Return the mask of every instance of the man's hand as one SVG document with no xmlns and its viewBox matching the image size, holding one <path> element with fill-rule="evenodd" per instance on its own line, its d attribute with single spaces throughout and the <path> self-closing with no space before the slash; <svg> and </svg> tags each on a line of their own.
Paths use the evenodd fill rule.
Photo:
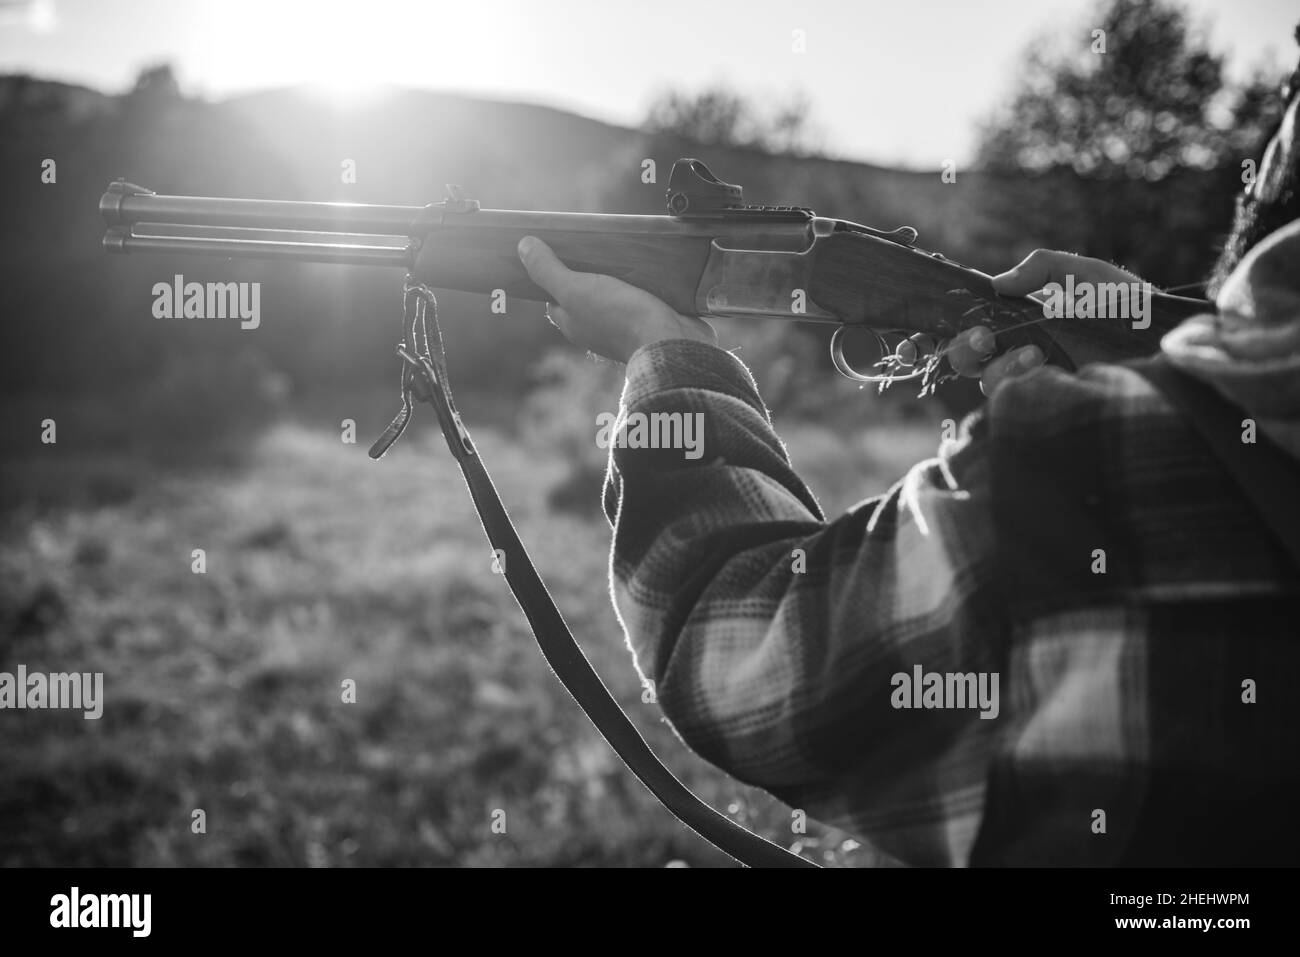
<svg viewBox="0 0 1300 957">
<path fill-rule="evenodd" d="M 548 306 L 548 316 L 553 323 L 574 345 L 599 355 L 625 363 L 640 346 L 664 339 L 691 339 L 716 345 L 716 332 L 700 318 L 681 315 L 653 295 L 613 277 L 569 270 L 543 241 L 531 236 L 520 241 L 518 249 L 521 260 L 531 279 L 549 293 L 555 305 Z"/>
<path fill-rule="evenodd" d="M 1141 282 L 1140 278 L 1105 261 L 1064 252 L 1038 249 L 1009 271 L 993 277 L 992 283 L 997 293 L 1008 296 L 1022 296 L 1038 292 L 1051 282 L 1064 283 L 1066 275 L 1073 275 L 1075 283 Z M 990 359 L 996 351 L 996 338 L 991 329 L 981 325 L 964 331 L 951 341 L 947 354 L 948 362 L 955 372 L 963 376 L 980 378 L 981 391 L 988 396 L 1007 378 L 1023 373 L 1043 364 L 1045 357 L 1037 346 L 1026 346 Z"/>
</svg>

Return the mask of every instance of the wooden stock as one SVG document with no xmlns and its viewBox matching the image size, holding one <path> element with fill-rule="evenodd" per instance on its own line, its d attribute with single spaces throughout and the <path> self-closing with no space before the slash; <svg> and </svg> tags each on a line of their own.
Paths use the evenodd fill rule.
<svg viewBox="0 0 1300 957">
<path fill-rule="evenodd" d="M 487 294 L 499 289 L 512 298 L 544 302 L 553 298 L 530 280 L 520 261 L 516 247 L 524 236 L 532 235 L 546 242 L 570 269 L 612 276 L 651 292 L 681 313 L 695 313 L 695 292 L 708 254 L 709 236 L 692 234 L 691 229 L 664 231 L 637 220 L 657 220 L 656 227 L 674 222 L 667 217 L 610 217 L 597 228 L 591 217 L 567 222 L 554 215 L 483 211 L 454 217 L 425 235 L 414 272 L 418 279 L 432 287 Z"/>
</svg>

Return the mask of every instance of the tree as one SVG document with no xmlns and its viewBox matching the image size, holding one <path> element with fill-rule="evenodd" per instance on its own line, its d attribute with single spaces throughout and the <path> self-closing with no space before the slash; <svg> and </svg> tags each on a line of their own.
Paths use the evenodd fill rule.
<svg viewBox="0 0 1300 957">
<path fill-rule="evenodd" d="M 143 102 L 156 102 L 162 100 L 178 100 L 181 96 L 181 91 L 172 66 L 167 62 L 143 68 L 138 75 L 133 88 L 129 95 L 132 100 Z"/>
<path fill-rule="evenodd" d="M 1277 80 L 1258 71 L 1249 83 L 1236 87 L 1225 82 L 1222 57 L 1210 49 L 1202 31 L 1192 25 L 1184 9 L 1170 0 L 1107 0 L 1063 42 L 1037 41 L 1027 53 L 1017 94 L 981 127 L 977 162 L 990 171 L 1042 176 L 1039 189 L 1021 190 L 998 214 L 1009 225 L 1035 235 L 1038 245 L 1057 245 L 1120 262 L 1159 283 L 1185 281 L 1208 268 L 1218 236 L 1227 229 L 1233 195 L 1241 187 L 1241 161 L 1256 156 L 1276 102 Z"/>
<path fill-rule="evenodd" d="M 1019 93 L 983 129 L 978 159 L 986 168 L 1042 171 L 1064 165 L 1089 178 L 1145 178 L 1157 181 L 1177 168 L 1212 169 L 1237 145 L 1234 133 L 1238 100 L 1254 106 L 1256 101 L 1225 87 L 1222 57 L 1211 51 L 1202 35 L 1189 24 L 1185 11 L 1166 0 L 1110 0 L 1097 12 L 1094 29 L 1078 29 L 1064 47 L 1041 40 L 1029 49 Z"/>
</svg>

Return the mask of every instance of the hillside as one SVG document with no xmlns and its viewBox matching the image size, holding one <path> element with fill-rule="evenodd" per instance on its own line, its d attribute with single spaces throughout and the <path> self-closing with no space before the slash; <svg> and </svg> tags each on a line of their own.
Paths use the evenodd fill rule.
<svg viewBox="0 0 1300 957">
<path fill-rule="evenodd" d="M 829 160 L 803 160 L 673 142 L 548 108 L 427 92 L 399 91 L 363 110 L 340 111 L 299 90 L 273 91 L 215 103 L 158 97 L 112 97 L 60 83 L 7 77 L 0 80 L 0 172 L 16 187 L 7 214 L 3 281 L 18 312 L 5 324 L 5 388 L 37 388 L 53 346 L 46 332 L 52 315 L 70 315 L 95 302 L 95 327 L 78 330 L 97 345 L 79 375 L 134 375 L 174 347 L 178 327 L 161 327 L 148 316 L 148 288 L 156 278 L 197 264 L 115 259 L 101 253 L 97 200 L 106 183 L 119 175 L 158 191 L 185 194 L 417 204 L 440 199 L 446 182 L 458 182 L 488 207 L 658 213 L 668 169 L 678 153 L 701 154 L 722 177 L 741 182 L 755 201 L 809 204 L 833 215 L 892 226 L 905 221 L 918 226 L 926 240 L 957 255 L 969 246 L 971 182 L 942 187 L 937 177 Z M 329 377 L 348 374 L 329 358 L 370 353 L 384 363 L 387 349 L 367 349 L 368 336 L 347 333 L 391 285 L 392 277 L 350 276 L 347 296 L 318 268 L 207 264 L 204 273 L 226 270 L 275 281 L 265 292 L 275 313 L 259 335 L 259 346 L 297 377 L 312 375 L 301 359 L 326 363 Z M 453 327 L 482 314 L 482 305 L 448 296 L 446 313 Z M 348 337 L 325 350 L 290 354 L 288 347 L 317 332 Z M 544 323 L 516 330 L 526 355 L 549 334 Z M 641 162 L 649 156 L 658 162 L 660 183 L 641 183 Z M 57 183 L 40 184 L 41 161 L 49 156 L 57 160 Z M 339 175 L 344 158 L 356 161 L 357 183 L 345 186 Z M 468 365 L 479 368 L 487 360 L 470 334 Z M 481 343 L 500 361 L 495 341 Z M 328 281 L 328 295 L 312 285 Z"/>
</svg>

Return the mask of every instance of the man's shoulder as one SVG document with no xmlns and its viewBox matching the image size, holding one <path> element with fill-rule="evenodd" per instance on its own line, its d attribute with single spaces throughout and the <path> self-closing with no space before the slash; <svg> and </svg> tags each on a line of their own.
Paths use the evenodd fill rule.
<svg viewBox="0 0 1300 957">
<path fill-rule="evenodd" d="M 964 421 L 959 439 L 946 450 L 955 461 L 995 453 L 999 459 L 1029 456 L 1046 468 L 1049 459 L 1063 468 L 1072 468 L 1082 455 L 1094 460 L 1100 456 L 1118 465 L 1133 448 L 1165 446 L 1158 438 L 1165 435 L 1178 444 L 1188 428 L 1178 412 L 1144 375 L 1125 365 L 1097 363 L 1070 372 L 1048 365 L 1004 381 L 985 405 Z"/>
<path fill-rule="evenodd" d="M 1071 373 L 1055 367 L 1043 367 L 1003 383 L 989 400 L 985 416 L 985 426 L 994 436 L 1040 438 L 1091 429 L 1146 427 L 1159 420 L 1176 420 L 1176 411 L 1144 375 L 1125 365 L 1098 362 Z"/>
</svg>

